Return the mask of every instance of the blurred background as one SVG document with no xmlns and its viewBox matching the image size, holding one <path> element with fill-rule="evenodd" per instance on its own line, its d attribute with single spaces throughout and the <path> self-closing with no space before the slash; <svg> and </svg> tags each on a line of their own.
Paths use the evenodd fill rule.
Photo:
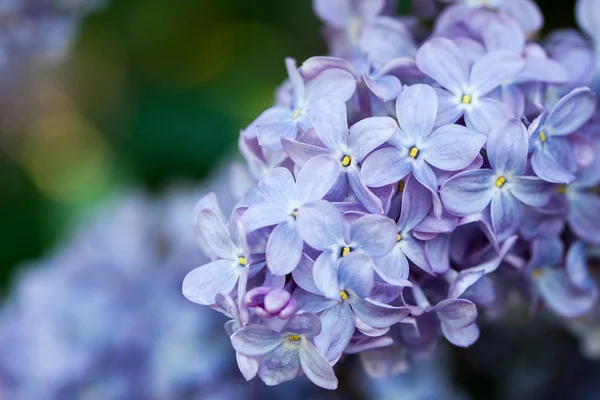
<svg viewBox="0 0 600 400">
<path fill-rule="evenodd" d="M 285 78 L 284 58 L 289 55 L 300 62 L 309 57 L 326 53 L 319 24 L 310 1 L 256 0 L 144 0 L 82 0 L 30 1 L 33 12 L 25 14 L 15 4 L 28 2 L 0 0 L 0 47 L 0 299 L 9 290 L 20 265 L 48 253 L 70 231 L 77 220 L 93 214 L 111 194 L 131 185 L 157 193 L 176 180 L 202 181 L 225 158 L 235 157 L 238 132 L 273 102 L 273 91 Z M 483 334 L 474 351 L 453 350 L 455 363 L 464 367 L 453 377 L 478 398 L 487 398 L 498 388 L 485 379 L 495 371 L 493 363 L 479 359 L 482 348 L 492 348 L 504 338 L 498 357 L 529 350 L 517 338 L 529 337 L 534 340 L 542 329 L 553 330 L 541 320 L 538 333 L 531 333 L 514 321 L 503 330 Z M 546 19 L 546 30 L 574 27 L 574 1 L 539 0 Z M 520 376 L 529 376 L 549 362 L 541 352 L 527 357 Z M 571 358 L 576 356 L 576 342 L 561 330 L 555 333 Z M 598 371 L 598 366 L 573 361 L 573 365 L 588 373 Z M 537 388 L 557 378 L 569 379 L 573 376 L 547 376 L 537 380 Z M 566 392 L 555 391 L 544 398 L 565 398 Z M 399 1 L 399 13 L 408 10 L 408 0 Z M 50 14 L 44 3 L 58 3 Z M 520 388 L 522 397 L 508 393 L 506 398 L 528 398 Z M 38 17 L 44 24 L 35 26 Z"/>
</svg>

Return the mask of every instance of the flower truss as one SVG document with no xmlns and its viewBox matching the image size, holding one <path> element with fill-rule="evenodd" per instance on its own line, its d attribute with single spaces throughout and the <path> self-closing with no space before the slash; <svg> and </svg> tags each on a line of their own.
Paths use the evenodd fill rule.
<svg viewBox="0 0 600 400">
<path fill-rule="evenodd" d="M 588 314 L 596 304 L 598 289 L 587 268 L 592 245 L 600 245 L 600 198 L 596 189 L 600 181 L 600 138 L 596 100 L 600 38 L 600 1 L 579 0 L 576 13 L 584 35 L 571 31 L 552 32 L 544 43 L 534 41 L 544 22 L 541 12 L 532 0 L 462 0 L 420 3 L 418 15 L 439 15 L 431 26 L 414 17 L 400 19 L 390 13 L 394 6 L 383 0 L 314 0 L 314 9 L 324 25 L 331 55 L 310 58 L 298 67 L 293 59 L 285 60 L 289 79 L 278 92 L 277 102 L 240 133 L 239 146 L 248 168 L 236 167 L 235 186 L 241 196 L 231 215 L 226 218 L 212 197 L 202 199 L 195 210 L 201 245 L 212 261 L 189 272 L 183 283 L 183 294 L 192 302 L 210 306 L 232 318 L 227 327 L 241 372 L 248 381 L 258 375 L 267 385 L 276 385 L 304 374 L 319 387 L 335 389 L 338 383 L 332 367 L 348 354 L 359 353 L 367 372 L 381 377 L 401 370 L 398 366 L 432 352 L 440 335 L 456 346 L 468 347 L 478 339 L 477 310 L 500 309 L 508 291 L 519 290 L 535 309 L 546 308 L 562 319 L 571 319 Z"/>
</svg>

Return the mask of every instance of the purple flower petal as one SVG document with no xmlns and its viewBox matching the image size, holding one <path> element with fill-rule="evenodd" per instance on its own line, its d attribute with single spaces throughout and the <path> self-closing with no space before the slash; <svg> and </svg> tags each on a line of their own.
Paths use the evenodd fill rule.
<svg viewBox="0 0 600 400">
<path fill-rule="evenodd" d="M 302 347 L 299 352 L 300 362 L 302 369 L 307 377 L 316 385 L 326 389 L 333 390 L 337 388 L 338 382 L 333 370 L 326 358 L 309 342 L 302 342 Z"/>
<path fill-rule="evenodd" d="M 466 216 L 481 212 L 490 203 L 493 193 L 493 171 L 488 169 L 480 169 L 482 170 L 467 171 L 456 175 L 445 182 L 440 189 L 440 194 L 443 202 L 448 211 L 459 216 Z"/>
<path fill-rule="evenodd" d="M 281 142 L 283 149 L 286 153 L 294 162 L 296 164 L 301 167 L 307 162 L 314 157 L 325 154 L 330 154 L 331 151 L 327 149 L 309 144 L 300 142 L 286 138 L 282 138 Z"/>
<path fill-rule="evenodd" d="M 408 177 L 405 182 L 405 186 L 402 197 L 401 213 L 398 222 L 398 227 L 402 230 L 410 231 L 422 221 L 428 214 L 431 208 L 431 196 L 428 189 L 421 184 L 413 177 Z"/>
<path fill-rule="evenodd" d="M 457 171 L 468 167 L 476 157 L 486 141 L 486 136 L 475 132 L 459 125 L 447 125 L 438 129 L 430 135 L 422 149 L 425 160 L 431 165 L 437 168 L 448 171 Z"/>
<path fill-rule="evenodd" d="M 352 309 L 361 320 L 372 327 L 379 328 L 386 328 L 391 326 L 396 323 L 409 314 L 409 310 L 405 307 L 396 307 L 366 299 L 356 298 L 352 303 Z"/>
<path fill-rule="evenodd" d="M 273 274 L 280 275 L 286 275 L 291 272 L 298 264 L 302 255 L 303 243 L 297 228 L 297 224 L 293 221 L 287 221 L 278 225 L 271 233 L 268 240 L 266 250 L 266 259 L 268 268 Z"/>
<path fill-rule="evenodd" d="M 346 114 L 346 106 L 344 102 L 338 99 L 332 98 L 325 98 L 321 100 L 311 109 L 310 116 L 311 123 L 317 134 L 326 147 L 333 151 L 337 150 L 339 146 L 347 143 L 348 130 Z"/>
<path fill-rule="evenodd" d="M 431 77 L 452 93 L 459 94 L 466 83 L 468 79 L 468 64 L 466 59 L 459 49 L 451 40 L 444 38 L 434 38 L 423 44 L 416 54 L 416 62 L 419 69 Z"/>
<path fill-rule="evenodd" d="M 491 202 L 491 216 L 492 224 L 496 237 L 499 242 L 503 241 L 511 235 L 515 233 L 524 218 L 524 213 L 523 208 L 519 201 L 510 193 L 506 190 L 499 190 L 494 193 Z"/>
<path fill-rule="evenodd" d="M 286 210 L 273 204 L 264 202 L 255 204 L 246 210 L 242 216 L 241 220 L 247 232 L 252 232 L 260 228 L 276 225 L 284 221 L 290 217 Z"/>
<path fill-rule="evenodd" d="M 249 357 L 262 356 L 273 351 L 283 343 L 280 334 L 265 326 L 259 325 L 249 325 L 239 330 L 232 335 L 231 339 L 234 349 L 241 354 Z"/>
<path fill-rule="evenodd" d="M 535 282 L 540 293 L 549 307 L 560 316 L 568 318 L 575 318 L 583 315 L 592 310 L 598 297 L 596 289 L 588 290 L 582 290 L 573 285 L 564 270 L 549 268 L 540 268 L 540 273 L 535 276 Z"/>
<path fill-rule="evenodd" d="M 238 368 L 246 380 L 249 381 L 253 379 L 258 373 L 259 363 L 257 359 L 253 357 L 247 357 L 240 354 L 236 352 L 236 359 Z"/>
<path fill-rule="evenodd" d="M 370 213 L 381 214 L 383 213 L 383 206 L 381 200 L 372 192 L 368 188 L 364 182 L 361 173 L 357 168 L 353 168 L 347 174 L 350 187 L 357 199 Z"/>
<path fill-rule="evenodd" d="M 260 361 L 258 374 L 265 384 L 269 386 L 273 386 L 296 378 L 300 373 L 301 368 L 300 367 L 299 352 L 296 348 L 289 346 L 281 345 L 269 353 L 267 353 Z"/>
<path fill-rule="evenodd" d="M 576 17 L 579 27 L 583 30 L 597 42 L 600 41 L 600 4 L 594 0 L 578 0 L 576 3 Z"/>
<path fill-rule="evenodd" d="M 450 267 L 449 250 L 450 244 L 449 235 L 440 235 L 426 242 L 424 248 L 426 257 L 430 264 L 433 271 L 438 274 L 444 274 Z"/>
<path fill-rule="evenodd" d="M 312 201 L 322 199 L 328 192 L 336 181 L 339 175 L 340 164 L 327 155 L 323 155 L 312 158 L 304 165 L 298 175 L 296 182 L 296 196 L 299 203 L 302 204 Z"/>
<path fill-rule="evenodd" d="M 463 328 L 475 323 L 478 315 L 476 306 L 471 301 L 464 299 L 446 299 L 437 304 L 433 309 L 437 314 L 443 324 L 453 328 Z"/>
<path fill-rule="evenodd" d="M 340 259 L 338 269 L 338 277 L 339 285 L 337 289 L 350 290 L 360 297 L 367 297 L 371 292 L 373 285 L 374 275 L 373 277 L 372 260 L 366 254 L 359 252 L 353 252 L 348 255 Z"/>
<path fill-rule="evenodd" d="M 355 329 L 354 319 L 350 307 L 347 303 L 338 303 L 327 309 L 320 315 L 322 330 L 320 334 L 315 337 L 315 345 L 330 362 L 336 362 L 342 354 L 349 343 L 354 333 Z"/>
<path fill-rule="evenodd" d="M 510 51 L 494 51 L 488 53 L 475 63 L 472 68 L 470 75 L 470 84 L 478 96 L 484 96 L 501 84 L 512 79 L 524 68 L 525 64 L 524 60 L 518 55 Z"/>
<path fill-rule="evenodd" d="M 221 258 L 229 260 L 235 260 L 238 250 L 232 240 L 230 235 L 222 221 L 217 213 L 211 210 L 202 210 L 198 216 L 197 220 L 201 236 L 204 242 L 211 254 L 210 255 L 216 258 Z"/>
<path fill-rule="evenodd" d="M 525 168 L 527 163 L 528 143 L 528 135 L 526 130 L 520 120 L 512 119 L 498 125 L 489 134 L 487 146 L 487 153 L 489 161 L 493 169 L 501 174 L 507 173 L 520 174 Z"/>
<path fill-rule="evenodd" d="M 561 99 L 552 110 L 549 114 L 542 129 L 546 129 L 548 134 L 554 136 L 568 135 L 581 127 L 586 122 L 590 119 L 595 110 L 596 104 L 596 96 L 590 89 L 581 87 L 575 89 Z"/>
<path fill-rule="evenodd" d="M 475 324 L 473 324 L 463 328 L 454 328 L 444 323 L 441 323 L 441 328 L 442 332 L 448 341 L 456 346 L 461 347 L 468 347 L 475 343 L 479 337 L 480 332 L 478 326 Z"/>
<path fill-rule="evenodd" d="M 311 339 L 318 335 L 321 330 L 321 326 L 319 318 L 315 314 L 309 313 L 297 313 L 282 327 L 281 332 L 286 333 L 290 333 L 295 334 L 304 335 L 308 338 Z"/>
<path fill-rule="evenodd" d="M 400 150 L 396 148 L 385 148 L 374 152 L 364 160 L 361 170 L 361 174 L 366 185 L 372 187 L 379 187 L 394 183 L 399 181 L 411 172 L 411 164 L 406 157 L 402 154 Z"/>
<path fill-rule="evenodd" d="M 384 75 L 372 77 L 364 73 L 363 79 L 366 84 L 373 94 L 378 97 L 385 102 L 395 99 L 400 93 L 402 89 L 402 85 L 399 79 L 392 75 Z"/>
<path fill-rule="evenodd" d="M 325 201 L 319 200 L 305 205 L 300 208 L 297 213 L 297 219 L 298 229 L 303 240 L 310 246 L 318 250 L 326 250 L 337 244 L 339 239 L 344 237 L 344 228 L 342 219 L 338 211 L 335 206 Z"/>
<path fill-rule="evenodd" d="M 575 175 L 568 170 L 562 165 L 557 160 L 554 155 L 550 151 L 549 146 L 545 146 L 544 148 L 534 151 L 531 160 L 531 166 L 536 175 L 547 182 L 558 183 L 567 183 L 576 178 Z M 555 141 L 557 139 L 551 139 Z"/>
<path fill-rule="evenodd" d="M 236 261 L 224 260 L 217 260 L 197 268 L 188 273 L 184 279 L 182 286 L 182 294 L 189 300 L 195 303 L 206 305 L 214 304 L 216 294 L 229 294 L 236 285 L 242 269 Z"/>
<path fill-rule="evenodd" d="M 314 262 L 306 254 L 302 253 L 301 258 L 296 268 L 292 272 L 292 276 L 295 283 L 303 289 L 309 292 L 314 293 L 320 293 L 320 291 L 317 287 L 314 281 L 313 276 L 313 268 Z"/>
<path fill-rule="evenodd" d="M 520 201 L 525 204 L 534 207 L 542 207 L 548 204 L 556 192 L 556 186 L 535 177 L 524 176 L 520 177 L 517 176 L 510 179 L 514 182 L 510 189 L 511 193 Z"/>
<path fill-rule="evenodd" d="M 373 258 L 381 257 L 389 253 L 396 243 L 396 224 L 389 218 L 378 215 L 367 215 L 360 218 L 350 226 L 350 240 L 354 243 L 359 247 L 357 248 Z"/>
<path fill-rule="evenodd" d="M 568 215 L 569 224 L 572 230 L 583 240 L 592 244 L 600 244 L 600 225 L 598 222 L 598 216 L 600 216 L 600 197 L 586 193 L 577 193 L 575 194 L 569 194 L 569 203 L 570 207 Z"/>
<path fill-rule="evenodd" d="M 398 127 L 397 123 L 390 117 L 370 117 L 362 120 L 353 125 L 350 129 L 350 133 L 348 139 L 348 143 L 352 154 L 356 161 L 360 161 L 369 153 L 387 141 L 396 131 Z"/>
<path fill-rule="evenodd" d="M 508 119 L 514 118 L 511 112 L 505 105 L 498 101 L 490 98 L 479 98 L 476 102 L 465 108 L 465 114 L 464 116 L 466 125 L 468 128 L 480 133 L 487 135 L 496 127 L 504 121 Z"/>
<path fill-rule="evenodd" d="M 318 256 L 313 266 L 313 278 L 316 285 L 320 292 L 324 294 L 328 298 L 336 300 L 340 298 L 340 284 L 338 276 L 336 263 L 331 253 L 325 252 Z"/>
<path fill-rule="evenodd" d="M 322 99 L 327 98 L 338 99 L 345 102 L 351 98 L 355 91 L 357 81 L 353 74 L 348 71 L 341 69 L 327 69 L 320 73 L 308 82 L 306 86 L 306 100 L 310 105 Z"/>
<path fill-rule="evenodd" d="M 354 12 L 351 1 L 345 0 L 315 0 L 313 3 L 314 10 L 317 16 L 328 24 L 337 28 L 344 28 L 351 20 L 354 16 Z"/>
<path fill-rule="evenodd" d="M 435 126 L 438 127 L 455 123 L 464 113 L 464 108 L 460 102 L 460 98 L 458 96 L 443 89 L 435 88 L 438 99 L 438 113 Z"/>
<path fill-rule="evenodd" d="M 294 178 L 290 171 L 285 168 L 279 167 L 273 169 L 263 176 L 257 185 L 258 190 L 267 201 L 284 209 L 291 208 L 295 202 L 295 183 Z"/>
<path fill-rule="evenodd" d="M 575 242 L 570 247 L 566 259 L 566 271 L 572 283 L 581 290 L 587 290 L 592 289 L 595 285 L 595 281 L 589 274 L 585 250 L 585 244 L 581 242 Z"/>
<path fill-rule="evenodd" d="M 401 247 L 406 257 L 412 261 L 416 265 L 424 271 L 430 274 L 434 273 L 426 257 L 424 249 L 423 243 L 415 239 L 410 237 L 405 237 L 401 243 Z"/>
<path fill-rule="evenodd" d="M 409 274 L 409 265 L 406 257 L 398 245 L 389 254 L 383 257 L 376 259 L 374 266 L 375 270 L 382 279 L 389 283 L 400 286 L 407 286 Z"/>
<path fill-rule="evenodd" d="M 432 131 L 436 120 L 438 100 L 436 93 L 431 86 L 421 84 L 417 84 L 406 88 L 401 92 L 396 102 L 396 111 L 400 127 L 404 133 L 414 140 L 425 139 Z"/>
<path fill-rule="evenodd" d="M 296 310 L 303 311 L 311 313 L 318 313 L 323 311 L 339 303 L 339 300 L 334 300 L 324 297 L 320 294 L 311 293 L 304 290 L 300 288 L 296 288 L 293 294 L 293 298 L 296 303 Z"/>
</svg>

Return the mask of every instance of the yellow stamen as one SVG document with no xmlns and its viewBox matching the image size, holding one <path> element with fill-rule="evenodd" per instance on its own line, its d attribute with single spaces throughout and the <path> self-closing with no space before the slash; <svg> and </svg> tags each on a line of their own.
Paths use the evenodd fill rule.
<svg viewBox="0 0 600 400">
<path fill-rule="evenodd" d="M 544 143 L 547 141 L 547 135 L 545 131 L 540 131 L 539 135 L 540 139 L 541 142 Z"/>
<path fill-rule="evenodd" d="M 397 242 L 399 242 L 403 239 L 400 233 L 398 233 L 397 236 Z"/>
<path fill-rule="evenodd" d="M 340 293 L 341 298 L 344 302 L 345 301 L 348 299 L 348 294 L 343 290 L 341 290 Z"/>
<path fill-rule="evenodd" d="M 341 251 L 341 256 L 344 257 L 348 255 L 351 251 L 351 248 L 346 246 L 347 247 L 343 247 Z"/>
<path fill-rule="evenodd" d="M 346 155 L 342 158 L 341 162 L 344 167 L 348 167 L 352 161 L 350 156 Z"/>
<path fill-rule="evenodd" d="M 461 102 L 466 105 L 467 105 L 471 104 L 472 100 L 472 96 L 467 94 L 464 94 L 461 99 Z"/>
<path fill-rule="evenodd" d="M 412 147 L 409 151 L 409 156 L 414 159 L 416 158 L 419 152 L 418 148 L 416 147 Z"/>
<path fill-rule="evenodd" d="M 563 184 L 560 185 L 559 184 L 556 190 L 557 192 L 558 193 L 562 195 L 566 195 L 567 185 Z"/>
<path fill-rule="evenodd" d="M 238 260 L 239 264 L 243 266 L 246 266 L 247 264 L 247 260 L 244 256 L 240 256 Z"/>
<path fill-rule="evenodd" d="M 542 272 L 540 268 L 539 268 L 532 270 L 531 274 L 533 278 L 539 278 L 542 274 Z"/>
<path fill-rule="evenodd" d="M 296 334 L 292 335 L 290 335 L 289 338 L 290 341 L 298 341 L 300 340 L 300 336 Z"/>
<path fill-rule="evenodd" d="M 501 188 L 506 182 L 506 178 L 504 176 L 500 176 L 495 182 L 496 187 Z"/>
<path fill-rule="evenodd" d="M 405 182 L 401 180 L 400 182 L 399 180 L 398 187 L 398 192 L 402 193 L 404 191 L 405 187 Z"/>
<path fill-rule="evenodd" d="M 296 109 L 294 112 L 293 117 L 293 119 L 295 119 L 300 115 L 301 111 L 300 109 Z"/>
<path fill-rule="evenodd" d="M 297 217 L 297 211 L 293 211 L 291 214 L 291 215 L 295 220 Z"/>
</svg>

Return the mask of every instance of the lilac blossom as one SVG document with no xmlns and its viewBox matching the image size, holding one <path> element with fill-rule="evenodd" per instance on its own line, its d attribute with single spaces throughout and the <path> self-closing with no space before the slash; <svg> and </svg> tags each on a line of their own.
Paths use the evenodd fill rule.
<svg viewBox="0 0 600 400">
<path fill-rule="evenodd" d="M 237 352 L 249 357 L 262 357 L 258 373 L 263 381 L 268 385 L 275 385 L 293 379 L 302 372 L 315 384 L 327 389 L 336 389 L 338 382 L 327 359 L 314 347 L 313 338 L 320 333 L 321 327 L 318 317 L 309 313 L 299 313 L 292 317 L 278 332 L 265 326 L 255 325 L 247 326 L 237 331 L 232 337 L 232 343 Z"/>
<path fill-rule="evenodd" d="M 500 102 L 487 96 L 493 90 L 501 84 L 514 78 L 523 70 L 525 63 L 522 58 L 512 52 L 502 51 L 489 52 L 471 66 L 457 45 L 449 39 L 443 38 L 434 38 L 425 43 L 418 51 L 416 57 L 417 66 L 423 72 L 441 85 L 443 89 L 437 91 L 439 106 L 438 124 L 445 124 L 454 122 L 463 116 L 467 127 L 478 132 L 486 135 L 496 126 L 498 122 L 508 118 L 514 117 L 508 108 Z"/>
<path fill-rule="evenodd" d="M 536 128 L 531 132 L 530 147 L 532 151 L 531 165 L 537 176 L 549 182 L 560 183 L 567 183 L 576 177 L 572 172 L 575 168 L 575 161 L 572 147 L 568 140 L 568 136 L 576 131 L 589 120 L 595 110 L 596 100 L 594 93 L 588 88 L 577 88 L 562 98 L 548 114 L 542 114 L 537 122 L 531 125 Z"/>
<path fill-rule="evenodd" d="M 437 113 L 438 98 L 435 91 L 430 86 L 419 84 L 405 89 L 397 99 L 396 108 L 400 128 L 388 142 L 393 146 L 376 151 L 363 162 L 362 175 L 367 186 L 379 187 L 399 181 L 411 172 L 417 180 L 431 191 L 435 202 L 439 204 L 437 179 L 431 167 L 435 167 L 447 171 L 457 171 L 467 167 L 475 158 L 487 138 L 483 135 L 472 131 L 460 125 L 445 125 L 434 130 Z M 441 213 L 441 208 L 438 208 L 438 217 Z"/>
<path fill-rule="evenodd" d="M 510 120 L 490 132 L 487 144 L 487 154 L 492 168 L 462 172 L 447 180 L 440 189 L 441 197 L 445 207 L 452 213 L 459 216 L 466 216 L 481 212 L 489 206 L 491 220 L 495 235 L 501 240 L 505 239 L 514 233 L 524 218 L 522 203 L 535 207 L 542 207 L 548 203 L 553 192 L 554 188 L 550 185 L 535 177 L 523 175 L 527 165 L 527 133 L 522 123 L 516 120 Z"/>
</svg>

